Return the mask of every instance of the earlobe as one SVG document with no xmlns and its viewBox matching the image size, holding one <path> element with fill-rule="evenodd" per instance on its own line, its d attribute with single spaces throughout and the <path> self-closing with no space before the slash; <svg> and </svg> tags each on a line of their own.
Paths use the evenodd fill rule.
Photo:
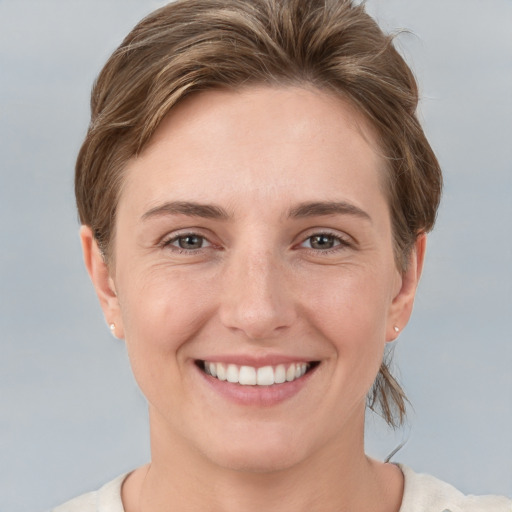
<svg viewBox="0 0 512 512">
<path fill-rule="evenodd" d="M 89 226 L 82 225 L 80 231 L 80 236 L 85 266 L 94 286 L 107 323 L 108 325 L 115 324 L 116 328 L 116 337 L 120 338 L 124 337 L 122 325 L 122 321 L 118 298 L 115 289 L 114 281 L 111 276 L 109 268 L 101 252 Z"/>
<path fill-rule="evenodd" d="M 407 269 L 401 274 L 401 283 L 399 289 L 392 302 L 389 313 L 388 320 L 386 340 L 388 342 L 395 340 L 408 322 L 413 308 L 414 300 L 423 267 L 426 248 L 426 234 L 421 233 L 417 238 L 413 249 L 410 254 Z"/>
</svg>

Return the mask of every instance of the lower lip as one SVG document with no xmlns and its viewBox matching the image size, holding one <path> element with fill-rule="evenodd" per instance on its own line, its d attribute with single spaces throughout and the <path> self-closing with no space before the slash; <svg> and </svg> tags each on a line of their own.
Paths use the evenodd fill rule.
<svg viewBox="0 0 512 512">
<path fill-rule="evenodd" d="M 273 406 L 288 400 L 299 393 L 308 382 L 315 371 L 317 367 L 312 368 L 300 378 L 293 381 L 269 386 L 243 385 L 220 380 L 207 374 L 196 366 L 196 369 L 210 388 L 212 390 L 223 397 L 239 405 L 267 407 Z"/>
</svg>

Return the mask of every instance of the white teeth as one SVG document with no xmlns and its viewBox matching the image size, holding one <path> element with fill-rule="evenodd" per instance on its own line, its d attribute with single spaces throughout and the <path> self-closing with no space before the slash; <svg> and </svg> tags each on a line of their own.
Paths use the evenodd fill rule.
<svg viewBox="0 0 512 512">
<path fill-rule="evenodd" d="M 275 368 L 274 377 L 274 381 L 276 384 L 280 384 L 285 382 L 286 380 L 286 369 L 284 365 L 279 365 Z"/>
<path fill-rule="evenodd" d="M 224 365 L 221 363 L 219 363 L 215 365 L 216 367 L 216 376 L 219 380 L 224 381 L 227 379 L 226 373 L 226 369 Z M 216 363 L 211 363 L 214 364 Z"/>
<path fill-rule="evenodd" d="M 258 368 L 247 366 L 240 366 L 233 364 L 228 364 L 209 362 L 205 361 L 203 364 L 204 371 L 208 374 L 220 380 L 247 386 L 250 385 L 269 386 L 286 382 L 291 382 L 303 376 L 306 372 L 310 365 L 307 363 L 293 363 L 288 365 L 280 364 L 276 366 L 266 366 Z"/>
<path fill-rule="evenodd" d="M 240 369 L 238 381 L 241 385 L 256 385 L 257 381 L 257 373 L 255 368 L 247 366 L 241 366 Z"/>
<path fill-rule="evenodd" d="M 239 381 L 239 370 L 237 366 L 233 364 L 229 364 L 226 371 L 227 381 L 233 383 L 238 383 Z"/>
<path fill-rule="evenodd" d="M 274 373 L 274 369 L 270 366 L 266 366 L 264 367 L 258 368 L 257 373 L 257 384 L 261 386 L 269 386 L 274 384 L 275 380 Z"/>
<path fill-rule="evenodd" d="M 306 366 L 305 368 L 304 364 L 297 363 L 296 365 L 295 372 L 295 378 L 299 378 L 303 375 L 304 375 L 306 371 Z"/>
</svg>

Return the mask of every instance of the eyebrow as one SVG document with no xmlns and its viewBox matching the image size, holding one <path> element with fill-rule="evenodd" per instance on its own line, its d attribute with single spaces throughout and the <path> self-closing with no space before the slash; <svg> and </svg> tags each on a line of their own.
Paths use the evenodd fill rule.
<svg viewBox="0 0 512 512">
<path fill-rule="evenodd" d="M 302 203 L 290 210 L 288 214 L 289 218 L 304 218 L 316 216 L 323 216 L 339 214 L 355 216 L 371 222 L 372 220 L 369 214 L 355 205 L 345 202 L 334 202 L 310 202 Z"/>
<path fill-rule="evenodd" d="M 226 210 L 216 205 L 184 201 L 173 201 L 171 202 L 166 202 L 149 210 L 142 215 L 141 219 L 146 220 L 150 218 L 168 215 L 182 215 L 212 219 L 226 220 L 232 217 Z M 339 214 L 356 216 L 371 222 L 371 217 L 363 210 L 350 203 L 344 202 L 334 202 L 308 202 L 302 203 L 289 210 L 288 214 L 288 218 L 304 218 L 318 216 L 325 216 Z"/>
<path fill-rule="evenodd" d="M 204 204 L 192 202 L 180 201 L 171 201 L 155 207 L 149 210 L 142 215 L 141 219 L 144 220 L 155 217 L 169 215 L 182 215 L 205 218 L 225 220 L 231 217 L 226 210 L 218 206 L 209 204 Z"/>
</svg>

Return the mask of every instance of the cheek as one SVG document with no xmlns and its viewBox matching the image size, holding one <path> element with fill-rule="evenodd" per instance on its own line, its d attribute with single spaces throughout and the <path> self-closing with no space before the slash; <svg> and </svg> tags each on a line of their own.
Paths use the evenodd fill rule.
<svg viewBox="0 0 512 512">
<path fill-rule="evenodd" d="M 319 280 L 313 278 L 306 281 L 300 293 L 304 307 L 308 309 L 310 315 L 317 318 L 317 325 L 333 335 L 337 332 L 351 334 L 351 338 L 357 339 L 370 335 L 371 338 L 381 335 L 384 342 L 386 321 L 390 303 L 390 287 L 383 273 L 362 268 L 335 269 L 321 281 L 325 285 L 319 286 Z"/>
<path fill-rule="evenodd" d="M 126 344 L 132 371 L 140 389 L 151 406 L 163 413 L 181 408 L 186 396 L 185 372 L 186 350 L 181 350 L 195 339 L 207 321 L 211 309 L 209 299 L 190 275 L 186 277 L 175 271 L 172 276 L 168 272 L 156 271 L 133 276 L 120 297 Z"/>
<path fill-rule="evenodd" d="M 211 298 L 200 279 L 194 277 L 194 273 L 176 272 L 167 272 L 156 269 L 132 278 L 120 299 L 126 340 L 132 363 L 136 363 L 134 373 L 138 364 L 157 365 L 163 364 L 163 357 L 180 353 L 180 347 L 192 338 L 202 327 L 211 314 Z"/>
<path fill-rule="evenodd" d="M 343 387 L 356 385 L 358 390 L 353 393 L 363 395 L 373 382 L 381 363 L 386 340 L 387 319 L 390 303 L 390 293 L 387 281 L 381 274 L 365 272 L 360 274 L 354 268 L 353 272 L 340 272 L 333 276 L 325 289 L 321 289 L 313 283 L 303 290 L 308 298 L 307 306 L 308 312 L 304 315 L 311 319 L 310 324 L 320 336 L 330 344 L 338 369 L 338 378 L 343 380 Z"/>
</svg>

